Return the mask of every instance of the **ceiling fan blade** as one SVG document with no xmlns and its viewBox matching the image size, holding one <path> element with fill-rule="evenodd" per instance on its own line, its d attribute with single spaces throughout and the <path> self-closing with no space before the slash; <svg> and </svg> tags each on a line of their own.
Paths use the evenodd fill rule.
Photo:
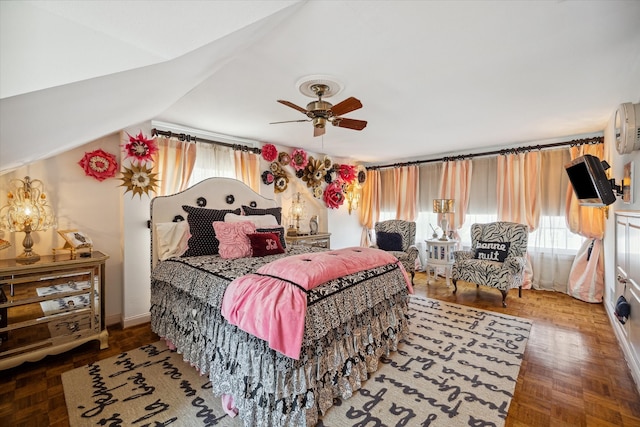
<svg viewBox="0 0 640 427">
<path fill-rule="evenodd" d="M 289 107 L 297 110 L 306 115 L 308 112 L 307 110 L 288 101 L 284 100 L 277 100 L 277 102 L 278 102 Z"/>
<path fill-rule="evenodd" d="M 314 127 L 314 137 L 320 136 L 325 134 L 326 129 L 324 128 L 326 127 Z"/>
<path fill-rule="evenodd" d="M 331 109 L 331 110 L 335 116 L 339 116 L 358 109 L 362 107 L 362 103 L 356 98 L 350 97 L 335 105 Z"/>
<path fill-rule="evenodd" d="M 332 122 L 334 126 L 352 129 L 357 130 L 361 130 L 365 128 L 367 124 L 367 121 L 353 119 L 345 118 L 335 118 Z"/>
<path fill-rule="evenodd" d="M 280 124 L 285 123 L 302 122 L 308 122 L 312 120 L 310 119 L 300 119 L 298 120 L 291 120 L 285 121 L 271 122 L 268 124 Z"/>
</svg>

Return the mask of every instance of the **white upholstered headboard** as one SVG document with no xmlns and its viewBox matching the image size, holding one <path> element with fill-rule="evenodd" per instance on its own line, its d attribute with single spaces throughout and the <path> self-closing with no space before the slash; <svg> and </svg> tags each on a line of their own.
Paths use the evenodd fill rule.
<svg viewBox="0 0 640 427">
<path fill-rule="evenodd" d="M 242 182 L 231 178 L 208 178 L 181 192 L 167 196 L 159 196 L 152 199 L 150 206 L 151 252 L 152 269 L 158 260 L 158 250 L 153 235 L 156 223 L 174 222 L 179 216 L 186 220 L 187 214 L 181 207 L 185 205 L 214 209 L 234 209 L 239 208 L 243 205 L 259 208 L 272 208 L 278 206 L 275 200 L 266 198 L 255 192 L 248 186 Z"/>
</svg>

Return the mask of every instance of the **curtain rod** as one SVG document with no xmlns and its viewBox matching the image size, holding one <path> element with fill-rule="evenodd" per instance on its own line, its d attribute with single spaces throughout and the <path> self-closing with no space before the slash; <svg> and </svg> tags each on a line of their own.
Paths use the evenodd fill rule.
<svg viewBox="0 0 640 427">
<path fill-rule="evenodd" d="M 220 145 L 228 147 L 234 150 L 241 151 L 252 152 L 256 154 L 261 154 L 261 149 L 259 148 L 238 144 L 233 144 L 219 141 L 211 140 L 206 139 L 189 135 L 184 133 L 174 133 L 170 131 L 165 131 L 154 128 L 152 130 L 152 136 L 156 136 L 159 135 L 169 137 L 169 138 L 174 137 L 181 141 L 194 142 L 202 142 Z"/>
<path fill-rule="evenodd" d="M 373 170 L 385 168 L 409 166 L 425 163 L 454 161 L 483 156 L 515 154 L 522 152 L 526 152 L 564 146 L 576 146 L 588 144 L 597 144 L 605 142 L 603 136 L 589 138 L 579 139 L 569 141 L 539 145 L 527 146 L 470 154 L 444 157 L 435 159 L 421 160 L 383 165 L 371 166 L 366 167 L 367 170 Z"/>
</svg>

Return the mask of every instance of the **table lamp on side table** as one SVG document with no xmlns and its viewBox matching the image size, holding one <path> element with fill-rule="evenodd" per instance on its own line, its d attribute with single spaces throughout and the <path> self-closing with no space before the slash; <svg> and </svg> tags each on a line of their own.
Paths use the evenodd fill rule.
<svg viewBox="0 0 640 427">
<path fill-rule="evenodd" d="M 0 228 L 13 232 L 26 232 L 23 242 L 24 252 L 16 258 L 17 262 L 25 264 L 36 263 L 41 257 L 32 250 L 33 242 L 30 232 L 47 230 L 50 226 L 55 228 L 56 224 L 55 216 L 44 192 L 44 184 L 39 180 L 32 180 L 27 175 L 24 180 L 16 179 L 10 181 L 7 196 L 7 204 L 0 209 Z"/>
<path fill-rule="evenodd" d="M 454 199 L 433 199 L 433 212 L 436 213 L 441 214 L 441 228 L 443 233 L 439 240 L 444 241 L 448 241 L 449 239 L 447 235 L 448 224 L 447 215 L 454 212 Z"/>
</svg>

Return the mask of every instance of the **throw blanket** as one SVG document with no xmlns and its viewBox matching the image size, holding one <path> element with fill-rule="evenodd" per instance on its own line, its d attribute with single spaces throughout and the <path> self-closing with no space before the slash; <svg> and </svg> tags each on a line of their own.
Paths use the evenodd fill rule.
<svg viewBox="0 0 640 427">
<path fill-rule="evenodd" d="M 232 281 L 224 294 L 221 312 L 228 322 L 251 334 L 268 342 L 271 348 L 293 359 L 299 359 L 304 331 L 307 302 L 307 292 L 333 279 L 388 264 L 397 264 L 403 273 L 409 292 L 413 293 L 411 283 L 402 264 L 390 253 L 374 248 L 352 247 L 338 250 L 298 255 L 280 259 L 262 266 L 254 273 L 240 277 Z"/>
</svg>

